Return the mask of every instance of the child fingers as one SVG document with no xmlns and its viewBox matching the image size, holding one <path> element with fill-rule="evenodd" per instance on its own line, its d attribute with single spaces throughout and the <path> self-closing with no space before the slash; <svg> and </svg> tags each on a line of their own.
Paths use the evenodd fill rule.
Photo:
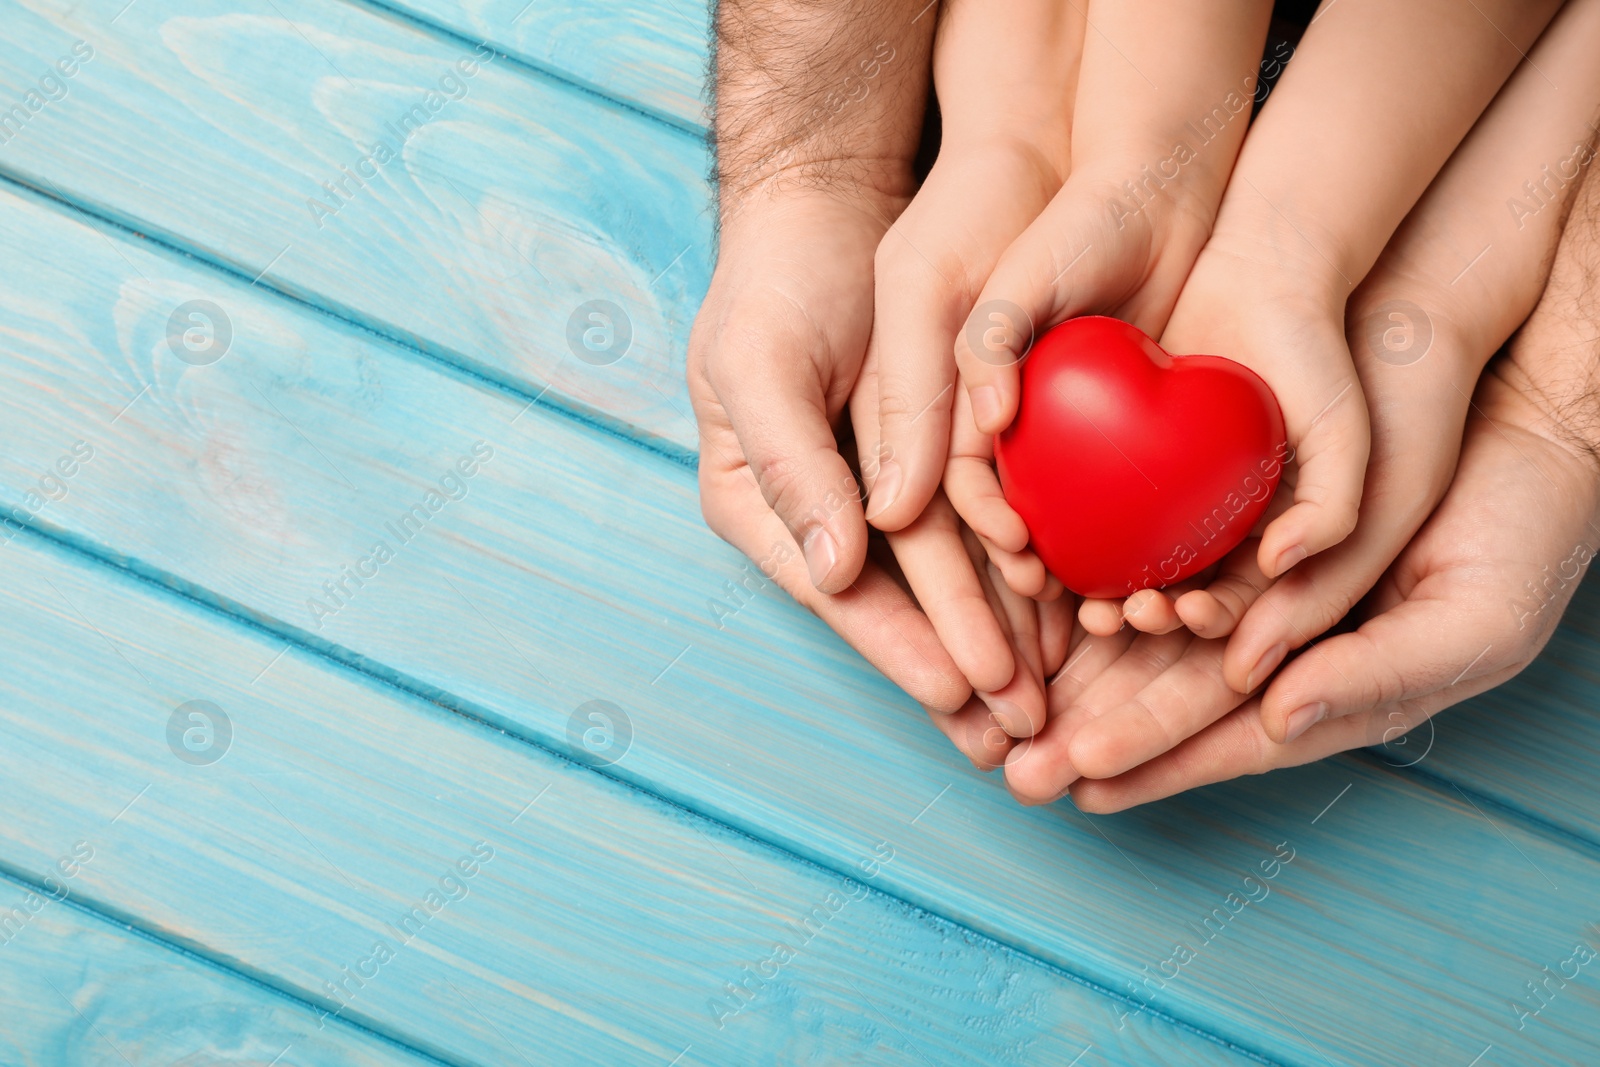
<svg viewBox="0 0 1600 1067">
<path fill-rule="evenodd" d="M 956 340 L 955 351 L 963 385 L 971 405 L 973 424 L 983 433 L 996 434 L 1010 424 L 1017 410 L 1020 392 L 1020 364 L 1037 333 L 1065 319 L 1091 310 L 1115 308 L 1138 286 L 1149 257 L 1148 234 L 1141 240 L 1110 228 L 1100 191 L 1089 188 L 1093 183 L 1069 179 L 1050 204 L 1001 256 Z"/>
<path fill-rule="evenodd" d="M 1183 625 L 1176 612 L 1172 596 L 1162 590 L 1151 588 L 1138 591 L 1126 598 L 1120 610 L 1124 621 L 1140 632 L 1152 634 L 1165 634 Z"/>
<path fill-rule="evenodd" d="M 1355 529 L 1370 446 L 1368 414 L 1365 399 L 1353 368 L 1319 411 L 1310 411 L 1306 429 L 1300 434 L 1296 453 L 1297 471 L 1292 505 L 1265 527 L 1258 550 L 1259 569 L 1266 577 L 1278 577 L 1302 560 L 1341 542 Z"/>
<path fill-rule="evenodd" d="M 1271 583 L 1261 572 L 1258 563 L 1258 539 L 1249 538 L 1225 558 L 1216 577 L 1203 588 L 1187 591 L 1178 596 L 1174 605 L 1176 614 L 1191 631 L 1202 638 L 1217 638 L 1231 634 L 1252 605 L 1256 603 Z"/>
<path fill-rule="evenodd" d="M 1001 627 L 963 541 L 957 517 L 942 493 L 936 492 L 927 509 L 913 523 L 889 536 L 889 543 L 917 600 L 945 649 L 974 689 L 984 693 L 1000 690 L 1012 680 L 1016 665 L 1008 636 Z"/>
<path fill-rule="evenodd" d="M 1021 552 L 1028 545 L 1029 535 L 1023 520 L 1005 500 L 993 463 L 993 436 L 981 432 L 972 424 L 970 403 L 964 390 L 958 388 L 955 400 L 955 414 L 951 431 L 950 452 L 945 471 L 944 487 L 957 511 L 969 526 L 986 539 L 1011 552 Z"/>
<path fill-rule="evenodd" d="M 1078 621 L 1089 633 L 1103 637 L 1108 637 L 1123 630 L 1122 604 L 1116 601 L 1096 598 L 1085 598 L 1078 610 Z"/>
<path fill-rule="evenodd" d="M 1020 363 L 1035 337 L 1035 322 L 1022 307 L 1008 300 L 991 295 L 993 280 L 976 303 L 955 342 L 954 349 L 962 383 L 966 390 L 971 421 L 979 432 L 990 435 L 998 433 L 1009 425 L 1015 414 L 1019 393 Z"/>
<path fill-rule="evenodd" d="M 978 538 L 989 560 L 999 571 L 1006 586 L 1015 593 L 1028 598 L 1041 598 L 1047 591 L 1049 576 L 1042 562 L 1036 554 L 1027 550 L 1020 552 L 1009 552 L 978 534 Z"/>
</svg>

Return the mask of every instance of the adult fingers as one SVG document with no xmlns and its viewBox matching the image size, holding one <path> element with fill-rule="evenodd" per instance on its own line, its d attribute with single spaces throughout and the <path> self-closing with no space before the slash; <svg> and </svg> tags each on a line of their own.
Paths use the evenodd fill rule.
<svg viewBox="0 0 1600 1067">
<path fill-rule="evenodd" d="M 761 491 L 743 461 L 723 459 L 737 454 L 737 442 L 726 425 L 706 429 L 707 449 L 701 454 L 700 477 L 702 507 L 708 526 L 756 562 L 764 575 L 821 618 L 878 669 L 922 705 L 947 712 L 961 708 L 971 693 L 970 685 L 944 647 L 929 620 L 903 588 L 876 564 L 865 565 L 854 583 L 838 594 L 820 593 L 810 580 L 808 569 L 785 524 L 763 502 Z"/>
<path fill-rule="evenodd" d="M 1514 671 L 1501 671 L 1396 704 L 1382 705 L 1341 718 L 1323 721 L 1289 744 L 1278 744 L 1264 730 L 1259 699 L 1252 699 L 1174 749 L 1114 777 L 1103 779 L 1082 778 L 1072 783 L 1071 796 L 1080 809 L 1092 813 L 1114 813 L 1206 785 L 1312 762 L 1355 748 L 1380 744 L 1401 759 L 1387 761 L 1398 766 L 1411 766 L 1427 754 L 1412 755 L 1402 736 L 1453 704 L 1493 687 Z"/>
<path fill-rule="evenodd" d="M 1073 801 L 1081 810 L 1091 813 L 1113 813 L 1192 789 L 1242 776 L 1306 763 L 1361 745 L 1369 729 L 1364 717 L 1324 723 L 1291 745 L 1275 745 L 1262 730 L 1258 701 L 1252 699 L 1173 749 L 1118 776 L 1105 779 L 1078 778 L 1070 788 Z"/>
<path fill-rule="evenodd" d="M 1044 676 L 1053 680 L 1066 663 L 1074 632 L 1073 599 L 1065 596 L 1059 596 L 1051 599 L 1038 601 L 1040 640 Z"/>
<path fill-rule="evenodd" d="M 1015 743 L 1011 735 L 996 726 L 992 711 L 980 698 L 973 696 L 959 711 L 948 713 L 929 709 L 929 716 L 933 723 L 978 770 L 988 772 L 1000 766 Z"/>
<path fill-rule="evenodd" d="M 1196 639 L 1190 639 L 1179 658 L 1130 698 L 1084 724 L 1069 743 L 1069 759 L 1083 777 L 1111 778 L 1163 753 L 1207 727 L 1247 699 L 1228 686 L 1221 673 L 1223 641 Z"/>
<path fill-rule="evenodd" d="M 829 416 L 829 398 L 819 362 L 784 340 L 806 334 L 806 330 L 787 330 L 768 323 L 747 329 L 724 325 L 714 343 L 726 351 L 740 352 L 738 361 L 720 360 L 707 376 L 736 439 L 729 443 L 742 454 L 768 508 L 776 514 L 803 555 L 810 582 L 822 593 L 837 593 L 849 588 L 865 562 L 867 533 L 859 491 L 853 472 L 840 454 Z"/>
<path fill-rule="evenodd" d="M 1051 714 L 1056 714 L 1072 706 L 1091 682 L 1123 656 L 1137 635 L 1129 628 L 1108 636 L 1096 635 L 1077 626 L 1073 632 L 1070 648 L 1063 664 L 1051 677 L 1048 693 L 1048 703 Z"/>
<path fill-rule="evenodd" d="M 1381 705 L 1396 704 L 1501 671 L 1521 650 L 1520 642 L 1506 642 L 1479 609 L 1465 607 L 1454 598 L 1428 597 L 1426 585 L 1422 592 L 1365 622 L 1357 630 L 1321 641 L 1297 658 L 1272 684 L 1261 705 L 1265 734 L 1280 744 L 1294 740 L 1320 721 L 1340 718 Z M 1493 588 L 1479 591 L 1492 596 Z"/>
<path fill-rule="evenodd" d="M 1007 757 L 1006 774 L 1008 788 L 1022 803 L 1048 803 L 1059 797 L 1070 782 L 1085 772 L 1076 762 L 1075 737 L 1093 721 L 1121 707 L 1180 659 L 1192 636 L 1184 632 L 1161 636 L 1144 635 L 1091 679 L 1063 710 L 1053 714 L 1031 744 L 1017 746 Z M 1067 694 L 1064 690 L 1059 698 L 1052 692 L 1051 705 L 1058 708 Z"/>
</svg>

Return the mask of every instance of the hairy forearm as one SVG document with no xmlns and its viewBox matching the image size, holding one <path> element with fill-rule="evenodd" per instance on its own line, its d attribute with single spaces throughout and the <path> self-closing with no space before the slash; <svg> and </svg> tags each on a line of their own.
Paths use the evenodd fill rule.
<svg viewBox="0 0 1600 1067">
<path fill-rule="evenodd" d="M 1591 142 L 1585 179 L 1576 192 L 1557 249 L 1543 297 L 1513 343 L 1509 359 L 1493 368 L 1539 410 L 1535 428 L 1547 437 L 1587 459 L 1600 477 L 1600 179 L 1596 179 L 1593 146 Z"/>
<path fill-rule="evenodd" d="M 904 198 L 914 191 L 911 164 L 918 145 L 929 82 L 929 52 L 938 10 L 935 0 L 723 0 L 717 5 L 713 124 L 718 192 L 724 224 L 751 201 L 796 190 L 857 191 Z"/>
</svg>

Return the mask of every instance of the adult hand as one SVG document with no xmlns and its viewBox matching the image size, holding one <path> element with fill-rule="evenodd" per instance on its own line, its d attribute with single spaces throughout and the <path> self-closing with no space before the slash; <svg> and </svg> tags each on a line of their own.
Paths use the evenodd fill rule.
<svg viewBox="0 0 1600 1067">
<path fill-rule="evenodd" d="M 1209 783 L 1313 761 L 1344 750 L 1390 740 L 1446 707 L 1500 684 L 1522 670 L 1542 649 L 1600 542 L 1596 520 L 1600 483 L 1592 392 L 1572 410 L 1556 397 L 1571 397 L 1572 379 L 1555 379 L 1526 363 L 1544 354 L 1523 338 L 1512 361 L 1490 367 L 1476 393 L 1456 476 L 1441 505 L 1378 584 L 1359 629 L 1329 638 L 1288 665 L 1274 685 L 1328 703 L 1327 718 L 1285 745 L 1270 737 L 1258 701 L 1251 700 L 1171 750 L 1125 773 L 1101 780 L 1081 778 L 1070 789 L 1077 806 L 1089 812 L 1112 812 Z M 1578 342 L 1592 361 L 1596 322 Z M 1592 362 L 1577 383 L 1591 391 L 1598 380 Z"/>
<path fill-rule="evenodd" d="M 1389 6 L 1372 0 L 1349 0 L 1321 11 L 1245 142 L 1207 247 L 1196 263 L 1161 342 L 1169 351 L 1225 354 L 1252 368 L 1273 388 L 1283 412 L 1295 465 L 1285 506 L 1267 522 L 1257 546 L 1259 574 L 1275 578 L 1347 539 L 1364 513 L 1362 484 L 1372 458 L 1368 401 L 1359 353 L 1346 346 L 1347 301 L 1469 132 L 1476 136 L 1481 115 L 1529 50 L 1560 53 L 1565 31 L 1541 36 L 1559 3 L 1495 0 L 1475 12 L 1457 12 L 1436 4 Z M 1504 199 L 1555 156 L 1517 157 L 1527 167 L 1487 194 L 1481 220 L 1508 221 Z M 1276 641 L 1243 665 L 1230 656 L 1230 679 L 1242 686 L 1247 675 L 1266 676 L 1259 662 Z M 1120 620 L 1108 604 L 1085 607 L 1085 623 L 1101 631 Z M 1480 242 L 1444 276 L 1451 279 L 1487 247 Z M 1522 109 L 1517 120 L 1546 125 L 1536 111 Z M 1550 100 L 1561 114 L 1571 113 L 1570 98 Z M 1243 591 L 1236 581 L 1218 592 L 1225 597 Z M 1523 81 L 1544 76 L 1525 67 L 1517 75 Z M 1435 46 L 1419 54 L 1412 43 L 1421 38 Z M 1149 608 L 1152 593 L 1124 609 Z M 1575 98 L 1590 108 L 1595 101 L 1580 89 Z M 1459 183 L 1477 188 L 1472 174 L 1459 174 Z M 1210 618 L 1205 632 L 1227 632 Z M 1563 92 L 1548 84 L 1547 98 Z M 1460 300 L 1451 293 L 1445 311 Z"/>
<path fill-rule="evenodd" d="M 1128 601 L 1128 621 L 1144 634 L 1110 631 L 1073 648 L 1066 680 L 1051 687 L 1051 720 L 1032 746 L 1013 756 L 1006 775 L 1014 792 L 1028 802 L 1056 799 L 1077 777 L 1118 777 L 1199 732 L 1244 702 L 1288 653 L 1337 621 L 1368 590 L 1437 502 L 1453 470 L 1469 393 L 1481 367 L 1537 301 L 1561 218 L 1560 204 L 1526 214 L 1505 211 L 1504 192 L 1549 159 L 1562 160 L 1586 148 L 1586 119 L 1600 86 L 1582 56 L 1600 15 L 1600 2 L 1584 0 L 1562 16 L 1590 20 L 1582 33 L 1552 33 L 1542 40 L 1532 62 L 1573 80 L 1557 100 L 1531 65 L 1510 83 L 1412 214 L 1351 303 L 1349 321 L 1358 370 L 1373 413 L 1373 463 L 1363 492 L 1362 521 L 1349 541 L 1271 584 L 1259 573 L 1257 544 L 1249 539 L 1223 565 L 1220 578 L 1163 592 L 1148 591 Z M 1303 731 L 1320 700 L 1279 682 L 1268 691 L 1268 732 L 1282 739 L 1291 713 L 1314 706 L 1294 724 Z M 1091 679 L 1085 668 L 1108 660 L 1118 665 L 1105 679 Z M 1250 613 L 1232 643 L 1218 640 L 1248 608 Z"/>
<path fill-rule="evenodd" d="M 718 266 L 690 338 L 688 385 L 701 433 L 700 488 L 706 521 L 923 705 L 949 712 L 965 705 L 970 688 L 907 593 L 881 566 L 867 562 L 867 535 L 856 478 L 840 451 L 833 429 L 857 380 L 872 327 L 872 254 L 888 223 L 906 206 L 913 187 L 911 165 L 922 123 L 932 25 L 918 2 L 836 0 L 801 19 L 785 18 L 782 4 L 742 0 L 718 7 L 715 129 L 721 224 Z"/>
</svg>

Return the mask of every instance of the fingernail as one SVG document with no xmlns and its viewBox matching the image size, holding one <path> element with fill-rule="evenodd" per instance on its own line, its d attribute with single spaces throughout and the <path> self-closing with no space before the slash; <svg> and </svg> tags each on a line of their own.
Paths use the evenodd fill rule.
<svg viewBox="0 0 1600 1067">
<path fill-rule="evenodd" d="M 1327 702 L 1318 701 L 1298 708 L 1287 717 L 1285 743 L 1293 742 L 1312 726 L 1326 717 L 1330 708 Z"/>
<path fill-rule="evenodd" d="M 1273 577 L 1278 577 L 1306 558 L 1307 552 L 1303 545 L 1295 545 L 1281 553 L 1277 559 Z"/>
<path fill-rule="evenodd" d="M 981 431 L 988 432 L 987 427 L 994 425 L 1001 418 L 1001 406 L 999 392 L 992 386 L 981 386 L 972 391 L 970 397 L 974 421 Z"/>
<path fill-rule="evenodd" d="M 1024 737 L 1031 735 L 1031 724 L 1021 707 L 1008 699 L 983 697 L 995 720 L 1007 734 L 1013 737 Z"/>
<path fill-rule="evenodd" d="M 1247 676 L 1246 692 L 1253 692 L 1257 685 L 1268 677 L 1281 663 L 1287 652 L 1287 645 L 1283 642 L 1279 642 L 1268 650 L 1257 662 Z"/>
<path fill-rule="evenodd" d="M 901 469 L 896 461 L 886 460 L 881 465 L 878 477 L 874 485 L 866 514 L 868 520 L 874 519 L 893 504 L 899 493 L 903 479 Z"/>
<path fill-rule="evenodd" d="M 837 547 L 833 538 L 826 528 L 820 526 L 813 529 L 806 537 L 803 544 L 803 550 L 812 584 L 820 587 L 837 564 Z"/>
</svg>

